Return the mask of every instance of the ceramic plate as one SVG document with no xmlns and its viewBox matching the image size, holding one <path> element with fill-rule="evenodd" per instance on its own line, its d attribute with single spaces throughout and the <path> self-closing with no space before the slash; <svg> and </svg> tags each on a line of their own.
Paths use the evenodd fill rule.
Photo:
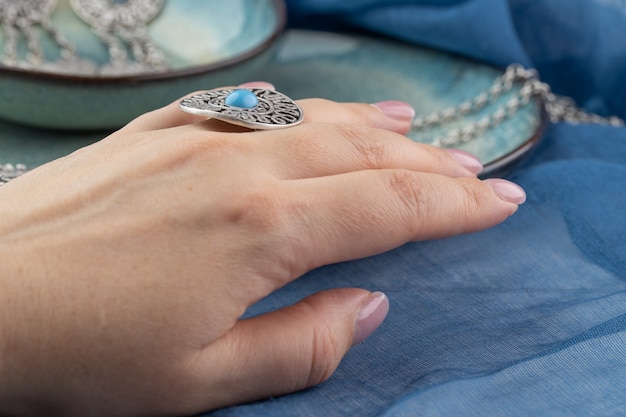
<svg viewBox="0 0 626 417">
<path fill-rule="evenodd" d="M 374 102 L 392 99 L 403 100 L 412 104 L 420 115 L 455 105 L 489 88 L 496 77 L 502 74 L 502 70 L 447 54 L 385 39 L 328 33 L 290 30 L 286 33 L 275 48 L 273 57 L 266 66 L 251 79 L 272 81 L 279 90 L 295 98 L 322 97 L 340 101 Z M 541 103 L 533 101 L 513 117 L 460 147 L 478 156 L 486 167 L 486 175 L 500 174 L 509 169 L 537 143 L 544 122 Z M 0 122 L 0 162 L 21 162 L 34 166 L 60 156 L 101 137 L 103 133 L 62 132 L 36 129 Z M 408 134 L 413 140 L 427 142 L 442 131 L 412 132 Z M 495 103 L 469 119 L 475 119 L 495 109 L 509 98 L 505 95 Z M 463 125 L 467 120 L 460 120 L 456 125 Z M 218 86 L 206 85 L 207 90 Z"/>
<path fill-rule="evenodd" d="M 301 31 L 289 31 L 283 37 L 273 61 L 262 72 L 258 78 L 273 82 L 278 89 L 294 98 L 319 97 L 340 101 L 374 102 L 393 99 L 411 103 L 419 114 L 427 114 L 456 105 L 488 89 L 503 70 L 448 54 L 387 39 L 319 32 Z M 535 100 L 498 126 L 458 147 L 478 156 L 485 166 L 484 175 L 502 174 L 511 169 L 538 141 L 545 122 L 540 101 Z M 423 131 L 411 131 L 408 136 L 413 140 L 428 143 L 434 138 L 445 134 L 449 129 L 460 128 L 489 114 L 505 104 L 522 86 L 516 85 L 511 92 L 502 96 L 479 112 L 463 119 L 448 123 L 445 127 Z"/>
</svg>

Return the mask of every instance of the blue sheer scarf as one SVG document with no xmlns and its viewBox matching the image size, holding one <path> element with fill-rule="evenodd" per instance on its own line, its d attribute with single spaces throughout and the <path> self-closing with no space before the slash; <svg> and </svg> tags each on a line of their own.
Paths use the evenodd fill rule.
<svg viewBox="0 0 626 417">
<path fill-rule="evenodd" d="M 510 176 L 528 192 L 528 201 L 508 222 L 484 232 L 437 241 L 414 243 L 376 257 L 319 268 L 255 306 L 253 313 L 274 309 L 327 287 L 356 286 L 387 292 L 392 307 L 387 321 L 371 338 L 351 351 L 329 382 L 297 394 L 214 412 L 220 416 L 525 416 L 626 416 L 626 128 L 560 124 L 549 127 L 542 145 L 533 158 Z M 288 0 L 292 26 L 363 29 L 457 53 L 501 66 L 514 62 L 537 68 L 542 76 L 559 93 L 569 95 L 589 111 L 626 117 L 626 0 L 610 0 Z"/>
</svg>

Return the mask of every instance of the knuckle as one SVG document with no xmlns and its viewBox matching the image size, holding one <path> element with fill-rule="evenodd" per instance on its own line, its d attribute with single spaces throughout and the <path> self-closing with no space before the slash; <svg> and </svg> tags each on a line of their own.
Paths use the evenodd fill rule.
<svg viewBox="0 0 626 417">
<path fill-rule="evenodd" d="M 391 153 L 390 144 L 389 142 L 375 138 L 369 138 L 371 139 L 353 142 L 353 145 L 357 151 L 359 158 L 363 160 L 368 168 L 378 168 L 386 166 L 389 162 Z"/>
<path fill-rule="evenodd" d="M 335 371 L 345 351 L 334 336 L 333 330 L 330 324 L 324 320 L 320 321 L 317 319 L 318 324 L 314 329 L 312 344 L 311 360 L 306 385 L 312 386 L 320 383 L 328 379 Z M 310 313 L 314 314 L 313 309 Z"/>
<path fill-rule="evenodd" d="M 390 171 L 385 184 L 394 202 L 392 206 L 393 213 L 399 222 L 405 229 L 407 236 L 419 236 L 428 226 L 440 203 L 439 198 L 439 194 L 428 181 L 410 171 L 400 170 Z"/>
<path fill-rule="evenodd" d="M 365 126 L 356 124 L 336 124 L 335 128 L 338 134 L 343 138 L 352 142 L 357 143 L 363 141 L 367 138 L 371 136 L 371 129 Z"/>
<path fill-rule="evenodd" d="M 334 372 L 341 356 L 338 346 L 329 331 L 317 331 L 314 340 L 314 345 L 311 365 L 307 383 L 308 386 L 316 385 L 327 380 Z"/>
<path fill-rule="evenodd" d="M 421 181 L 419 177 L 412 172 L 407 170 L 394 170 L 389 172 L 387 180 L 387 187 L 393 194 L 402 207 L 403 211 L 412 215 L 425 213 L 431 211 L 431 207 L 433 203 L 433 193 L 430 192 L 430 186 L 425 181 Z"/>
<path fill-rule="evenodd" d="M 351 145 L 357 158 L 365 163 L 365 166 L 369 168 L 378 168 L 388 165 L 392 151 L 390 141 L 387 141 L 377 135 L 373 129 L 362 125 L 347 124 L 337 126 L 338 134 Z"/>
<path fill-rule="evenodd" d="M 289 148 L 298 155 L 321 155 L 329 152 L 329 146 L 320 146 L 319 139 L 326 138 L 330 143 L 331 149 L 338 149 L 346 153 L 346 157 L 364 161 L 368 167 L 377 168 L 385 165 L 390 158 L 392 150 L 390 141 L 386 141 L 373 129 L 366 126 L 353 124 L 316 123 L 302 126 L 299 136 L 290 139 Z"/>
<path fill-rule="evenodd" d="M 467 218 L 471 218 L 475 217 L 484 210 L 485 206 L 489 205 L 489 199 L 485 190 L 485 186 L 479 179 L 473 178 L 469 178 L 460 180 L 463 192 L 462 199 L 462 208 L 461 212 L 464 213 Z"/>
</svg>

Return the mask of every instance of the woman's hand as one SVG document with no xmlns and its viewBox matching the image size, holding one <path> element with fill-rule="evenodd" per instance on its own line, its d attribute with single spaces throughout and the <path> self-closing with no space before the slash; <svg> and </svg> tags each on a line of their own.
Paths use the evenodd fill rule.
<svg viewBox="0 0 626 417">
<path fill-rule="evenodd" d="M 153 416 L 185 415 L 299 390 L 328 379 L 350 346 L 362 340 L 382 322 L 389 306 L 384 295 L 354 288 L 327 290 L 307 298 L 293 306 L 255 318 L 239 320 L 250 305 L 317 266 L 374 255 L 414 240 L 438 238 L 484 229 L 499 223 L 515 212 L 525 195 L 516 185 L 500 180 L 481 181 L 474 177 L 481 165 L 467 154 L 416 144 L 402 135 L 409 129 L 413 110 L 404 103 L 341 104 L 318 99 L 299 101 L 306 115 L 305 124 L 284 130 L 267 132 L 242 132 L 220 122 L 204 121 L 179 111 L 176 103 L 143 116 L 103 140 L 35 170 L 0 187 L 0 415 Z"/>
</svg>

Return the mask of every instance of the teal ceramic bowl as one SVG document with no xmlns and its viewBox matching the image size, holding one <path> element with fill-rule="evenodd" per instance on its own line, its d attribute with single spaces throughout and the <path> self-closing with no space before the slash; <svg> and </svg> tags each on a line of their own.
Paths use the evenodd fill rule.
<svg viewBox="0 0 626 417">
<path fill-rule="evenodd" d="M 126 56 L 126 64 L 112 70 L 111 51 L 88 23 L 70 6 L 75 0 L 42 1 L 42 3 L 56 4 L 50 15 L 50 23 L 64 41 L 59 42 L 37 21 L 27 30 L 16 33 L 15 53 L 9 57 L 11 39 L 5 30 L 0 31 L 0 118 L 28 125 L 49 128 L 83 130 L 116 128 L 123 125 L 138 115 L 161 106 L 191 91 L 233 84 L 249 78 L 270 59 L 272 46 L 284 29 L 286 18 L 285 6 L 282 0 L 233 0 L 223 1 L 163 0 L 162 9 L 146 26 L 149 43 L 163 58 L 164 65 L 140 65 L 139 55 L 134 55 L 132 39 L 125 38 L 118 33 L 114 34 L 116 44 Z M 29 30 L 41 48 L 42 58 L 39 63 L 32 59 L 34 47 L 27 43 Z M 69 60 L 63 48 L 63 42 L 75 52 Z M 110 1 L 113 7 L 131 2 Z"/>
</svg>

